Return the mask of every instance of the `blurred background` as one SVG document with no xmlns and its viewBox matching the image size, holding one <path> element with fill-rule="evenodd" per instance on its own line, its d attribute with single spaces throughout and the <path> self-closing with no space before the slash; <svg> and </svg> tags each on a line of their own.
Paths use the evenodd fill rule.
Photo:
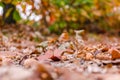
<svg viewBox="0 0 120 80">
<path fill-rule="evenodd" d="M 35 28 L 36 29 L 40 29 L 38 30 L 45 31 L 46 29 L 51 33 L 55 33 L 59 34 L 64 31 L 69 31 L 67 32 L 73 33 L 74 30 L 81 29 L 85 29 L 86 31 L 98 33 L 113 32 L 118 32 L 116 33 L 120 34 L 120 0 L 0 0 L 0 22 L 1 26 L 5 25 L 6 24 L 21 24 L 28 25 Z"/>
</svg>

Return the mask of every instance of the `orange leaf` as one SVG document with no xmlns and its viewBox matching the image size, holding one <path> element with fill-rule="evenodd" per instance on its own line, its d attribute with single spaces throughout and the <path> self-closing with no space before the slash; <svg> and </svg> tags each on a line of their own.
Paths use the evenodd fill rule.
<svg viewBox="0 0 120 80">
<path fill-rule="evenodd" d="M 111 53 L 112 57 L 112 59 L 120 59 L 120 51 L 115 48 L 112 48 L 108 51 Z"/>
</svg>

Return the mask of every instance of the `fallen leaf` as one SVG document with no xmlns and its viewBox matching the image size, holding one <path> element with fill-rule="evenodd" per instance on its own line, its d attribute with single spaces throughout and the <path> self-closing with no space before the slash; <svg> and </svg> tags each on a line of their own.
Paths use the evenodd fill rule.
<svg viewBox="0 0 120 80">
<path fill-rule="evenodd" d="M 38 60 L 46 60 L 50 59 L 53 55 L 53 50 L 50 50 L 46 51 L 42 56 L 41 54 L 38 58 Z"/>
<path fill-rule="evenodd" d="M 113 61 L 115 59 L 120 59 L 120 51 L 115 48 L 111 48 L 109 51 L 112 56 Z"/>
<path fill-rule="evenodd" d="M 97 55 L 96 53 L 96 57 L 95 55 L 96 59 L 105 60 L 110 60 L 111 59 L 111 55 L 108 53 L 98 53 Z"/>
<path fill-rule="evenodd" d="M 39 56 L 38 58 L 39 60 L 43 60 L 52 59 L 53 61 L 57 61 L 61 60 L 61 57 L 64 52 L 72 53 L 74 51 L 67 49 L 63 50 L 57 49 L 53 50 L 49 50 L 45 52 L 45 54 Z"/>
<path fill-rule="evenodd" d="M 61 34 L 58 40 L 61 42 L 68 41 L 69 39 L 69 34 L 66 32 L 65 32 Z"/>
<path fill-rule="evenodd" d="M 86 53 L 85 60 L 92 60 L 94 57 L 92 53 Z"/>
</svg>

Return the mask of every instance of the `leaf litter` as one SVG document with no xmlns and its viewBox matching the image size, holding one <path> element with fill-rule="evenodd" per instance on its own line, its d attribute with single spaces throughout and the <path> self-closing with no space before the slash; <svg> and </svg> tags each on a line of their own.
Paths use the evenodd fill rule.
<svg viewBox="0 0 120 80">
<path fill-rule="evenodd" d="M 120 65 L 120 37 L 115 36 L 99 35 L 96 36 L 92 35 L 92 36 L 87 33 L 86 34 L 84 30 L 76 30 L 74 35 L 69 35 L 69 33 L 65 32 L 64 32 L 59 36 L 45 36 L 44 38 L 40 32 L 33 29 L 28 26 L 25 26 L 21 25 L 17 31 L 15 26 L 2 28 L 1 32 L 0 33 L 0 80 L 119 80 L 120 78 L 120 69 L 119 71 Z M 39 42 L 35 42 L 34 39 L 37 35 Z"/>
</svg>

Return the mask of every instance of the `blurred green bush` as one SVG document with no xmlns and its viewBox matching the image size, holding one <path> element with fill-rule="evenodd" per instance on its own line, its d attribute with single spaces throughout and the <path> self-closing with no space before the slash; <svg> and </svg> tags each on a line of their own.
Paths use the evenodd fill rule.
<svg viewBox="0 0 120 80">
<path fill-rule="evenodd" d="M 21 23 L 25 23 L 30 25 L 34 25 L 36 22 L 33 20 L 29 20 L 30 15 L 33 13 L 34 13 L 37 15 L 42 15 L 42 19 L 41 19 L 38 21 L 40 28 L 48 28 L 51 32 L 55 32 L 60 33 L 64 30 L 67 30 L 71 32 L 74 30 L 72 29 L 85 29 L 93 31 L 97 30 L 104 31 L 109 31 L 115 29 L 120 29 L 120 0 L 40 0 L 40 2 L 38 4 L 39 8 L 36 8 L 35 4 L 37 0 L 2 0 L 5 1 L 10 1 L 12 4 L 17 5 L 21 5 L 22 8 L 24 13 L 26 13 L 25 10 L 27 7 L 28 6 L 22 3 L 26 3 L 32 6 L 31 10 L 32 12 L 28 16 L 26 20 L 21 21 Z"/>
</svg>

